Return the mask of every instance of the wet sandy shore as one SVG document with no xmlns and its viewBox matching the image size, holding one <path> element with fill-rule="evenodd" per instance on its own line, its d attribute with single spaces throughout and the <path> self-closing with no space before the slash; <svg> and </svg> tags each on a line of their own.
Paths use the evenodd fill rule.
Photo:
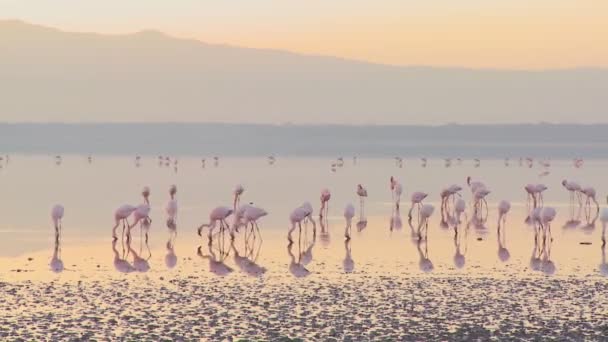
<svg viewBox="0 0 608 342">
<path fill-rule="evenodd" d="M 268 283 L 263 278 L 201 277 L 192 275 L 173 279 L 129 278 L 113 280 L 0 283 L 0 339 L 5 340 L 206 340 L 276 340 L 284 338 L 300 338 L 306 340 L 394 340 L 535 339 L 605 340 L 608 333 L 608 282 L 598 277 L 564 278 L 528 277 L 524 278 L 444 275 L 439 274 L 407 277 L 388 276 L 360 273 L 310 279 L 276 279 Z"/>
</svg>

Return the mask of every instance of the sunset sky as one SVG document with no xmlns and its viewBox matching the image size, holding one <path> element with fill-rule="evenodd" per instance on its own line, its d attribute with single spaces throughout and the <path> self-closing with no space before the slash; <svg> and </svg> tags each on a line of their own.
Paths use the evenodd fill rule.
<svg viewBox="0 0 608 342">
<path fill-rule="evenodd" d="M 207 42 L 261 48 L 271 48 L 310 54 L 329 55 L 388 64 L 513 69 L 541 69 L 583 67 L 608 67 L 608 0 L 459 0 L 422 0 L 229 0 L 225 1 L 195 0 L 168 1 L 152 0 L 99 0 L 93 1 L 71 0 L 0 0 L 0 19 L 20 19 L 31 23 L 54 27 L 64 30 L 109 33 L 128 33 L 145 29 L 156 29 L 177 37 L 192 38 Z"/>
</svg>

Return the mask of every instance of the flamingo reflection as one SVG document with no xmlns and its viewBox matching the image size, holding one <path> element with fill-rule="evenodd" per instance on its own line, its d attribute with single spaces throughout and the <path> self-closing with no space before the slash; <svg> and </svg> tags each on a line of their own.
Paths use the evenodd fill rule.
<svg viewBox="0 0 608 342">
<path fill-rule="evenodd" d="M 234 254 L 233 258 L 235 263 L 243 273 L 253 277 L 258 277 L 266 273 L 267 269 L 257 264 L 256 261 L 259 255 L 261 248 L 262 241 L 258 239 L 259 243 L 252 239 L 250 240 L 245 239 L 245 253 L 241 255 L 236 247 L 234 238 L 231 242 L 231 247 Z"/>
<path fill-rule="evenodd" d="M 429 272 L 433 271 L 434 267 L 434 266 L 432 262 L 429 257 L 428 250 L 428 239 L 425 238 L 424 240 L 418 240 L 417 247 L 417 249 L 419 253 L 419 267 L 421 271 L 425 272 Z"/>
<path fill-rule="evenodd" d="M 604 276 L 608 276 L 608 264 L 606 256 L 606 247 L 605 243 L 603 243 L 601 248 L 602 252 L 602 258 L 599 268 L 600 273 Z"/>
<path fill-rule="evenodd" d="M 298 251 L 297 255 L 298 255 L 297 259 L 293 251 L 294 242 L 289 242 L 287 246 L 287 251 L 290 258 L 289 270 L 292 275 L 297 278 L 302 278 L 308 276 L 310 272 L 301 261 L 301 245 L 299 240 L 298 243 Z"/>
<path fill-rule="evenodd" d="M 322 218 L 321 218 L 319 224 L 320 222 L 320 240 L 322 244 L 324 247 L 328 247 L 330 245 L 331 239 L 330 231 L 328 218 L 326 216 Z"/>
<path fill-rule="evenodd" d="M 112 244 L 112 249 L 114 256 L 113 263 L 115 268 L 118 272 L 125 273 L 130 273 L 136 270 L 126 259 L 124 244 L 124 240 L 123 242 L 121 238 L 121 243 L 123 243 L 123 250 L 120 254 L 117 248 L 118 239 L 113 239 Z"/>
<path fill-rule="evenodd" d="M 601 217 L 600 219 L 602 223 L 602 246 L 603 248 L 606 244 L 606 233 L 608 222 L 608 208 L 604 208 L 602 211 Z M 607 203 L 608 201 L 608 196 L 607 198 Z"/>
<path fill-rule="evenodd" d="M 459 269 L 464 268 L 466 260 L 465 257 L 467 251 L 468 243 L 468 228 L 463 229 L 465 232 L 461 232 L 457 224 L 454 228 L 455 233 L 454 235 L 454 239 L 455 253 L 453 259 L 455 267 Z M 463 247 L 462 245 L 464 241 L 464 253 L 463 251 Z"/>
<path fill-rule="evenodd" d="M 390 231 L 397 230 L 401 230 L 403 227 L 403 225 L 399 207 L 394 207 L 393 210 L 390 221 Z"/>
<path fill-rule="evenodd" d="M 497 229 L 498 254 L 500 261 L 505 262 L 510 259 L 510 255 L 509 251 L 506 246 L 506 220 L 503 215 L 502 221 L 500 217 L 498 220 Z M 500 209 L 499 212 L 503 212 Z M 508 210 L 505 213 L 506 216 L 506 213 Z"/>
<path fill-rule="evenodd" d="M 214 240 L 213 237 L 210 242 L 207 246 L 208 252 L 206 256 L 203 252 L 203 247 L 199 246 L 197 250 L 197 255 L 203 259 L 207 259 L 209 263 L 209 271 L 214 274 L 218 276 L 225 276 L 233 272 L 233 269 L 229 266 L 225 264 L 225 260 L 229 255 L 229 250 L 226 249 L 225 239 L 221 238 L 215 239 L 218 242 L 214 244 Z M 226 232 L 221 232 L 218 234 L 224 235 Z"/>
<path fill-rule="evenodd" d="M 177 234 L 177 230 L 176 229 L 175 224 L 172 220 L 173 226 L 170 226 L 168 220 L 169 236 L 166 244 L 166 248 L 165 263 L 167 268 L 172 269 L 176 266 L 178 260 L 175 251 L 175 242 Z"/>
<path fill-rule="evenodd" d="M 132 240 L 127 238 L 127 247 L 128 251 L 127 254 L 131 254 L 133 259 L 132 264 L 135 271 L 140 272 L 145 272 L 149 271 L 150 267 L 148 261 L 151 257 L 150 247 L 149 249 L 148 241 L 146 240 L 145 244 L 148 250 L 149 255 L 146 259 L 141 256 L 143 252 L 142 251 L 143 249 L 141 245 L 141 239 L 140 242 L 140 249 L 138 253 L 132 246 Z"/>
<path fill-rule="evenodd" d="M 62 272 L 64 269 L 64 265 L 61 259 L 61 245 L 62 225 L 62 221 L 64 214 L 64 206 L 57 204 L 52 208 L 51 213 L 51 219 L 52 219 L 55 231 L 55 237 L 54 252 L 50 262 L 50 267 L 53 272 L 58 273 Z"/>
<path fill-rule="evenodd" d="M 354 261 L 352 257 L 351 243 L 350 239 L 346 239 L 344 243 L 345 249 L 345 256 L 343 260 L 343 268 L 345 273 L 352 273 L 354 270 L 355 265 Z"/>
<path fill-rule="evenodd" d="M 60 231 L 56 231 L 55 234 L 54 247 L 54 251 L 51 260 L 49 264 L 51 271 L 55 273 L 61 273 L 64 269 L 64 264 L 61 258 L 61 235 Z"/>
</svg>

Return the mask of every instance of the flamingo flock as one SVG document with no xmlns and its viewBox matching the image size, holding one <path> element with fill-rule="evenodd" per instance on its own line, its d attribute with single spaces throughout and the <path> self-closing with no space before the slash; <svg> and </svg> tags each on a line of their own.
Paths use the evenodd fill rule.
<svg viewBox="0 0 608 342">
<path fill-rule="evenodd" d="M 230 233 L 231 245 L 229 249 L 234 252 L 235 261 L 245 273 L 247 264 L 255 270 L 255 262 L 251 261 L 252 254 L 247 251 L 242 256 L 235 248 L 235 237 L 243 228 L 246 247 L 251 243 L 250 237 L 261 240 L 262 232 L 257 222 L 270 213 L 252 203 L 240 204 L 246 188 L 238 183 L 232 191 L 232 206 L 217 206 L 209 212 L 208 221 L 200 225 L 196 231 L 200 237 L 206 228 L 210 246 L 216 236 Z M 466 217 L 467 202 L 462 198 L 463 185 L 453 183 L 439 191 L 442 227 L 453 227 L 455 232 L 455 244 L 457 252 L 454 259 L 458 268 L 464 265 L 466 250 L 460 243 L 459 230 L 463 221 L 482 230 L 489 211 L 488 198 L 493 193 L 483 181 L 468 176 L 465 185 L 470 191 L 472 217 Z M 122 236 L 127 238 L 127 252 L 133 256 L 132 270 L 142 272 L 148 270 L 147 259 L 130 244 L 132 229 L 139 226 L 143 241 L 148 242 L 150 228 L 152 224 L 150 199 L 151 193 L 149 187 L 144 187 L 141 193 L 141 204 L 123 204 L 115 210 L 112 230 L 113 250 L 116 246 L 117 230 L 122 226 Z M 556 209 L 545 205 L 544 194 L 550 187 L 540 183 L 531 183 L 524 186 L 528 211 L 527 223 L 534 228 L 535 240 L 542 238 L 542 246 L 553 240 L 551 229 L 558 213 Z M 594 187 L 581 185 L 573 180 L 564 179 L 560 184 L 568 193 L 570 206 L 582 208 L 591 213 L 595 207 L 596 217 L 587 221 L 591 226 L 598 218 L 602 225 L 602 245 L 606 243 L 605 235 L 608 224 L 608 207 L 601 210 Z M 409 194 L 410 202 L 408 218 L 413 235 L 419 242 L 427 239 L 430 219 L 435 212 L 435 207 L 427 202 L 430 193 L 422 191 L 414 191 Z M 299 240 L 308 230 L 307 223 L 313 224 L 313 242 L 316 238 L 316 225 L 313 216 L 314 209 L 310 202 L 306 201 L 292 210 L 289 216 L 290 225 L 287 234 L 290 245 L 294 242 L 292 234 L 297 228 Z M 512 206 L 510 201 L 502 200 L 496 204 L 499 248 L 499 258 L 504 261 L 509 258 L 504 237 L 507 218 Z M 354 264 L 351 253 L 352 225 L 357 212 L 352 202 L 344 206 L 343 216 L 346 223 L 344 233 L 346 256 L 344 268 L 352 271 Z M 399 209 L 405 186 L 392 175 L 389 180 L 393 212 L 391 219 L 391 230 L 401 228 Z M 62 205 L 52 207 L 51 216 L 57 240 L 51 268 L 57 270 L 64 269 L 60 260 L 60 241 L 64 209 Z M 169 197 L 165 207 L 167 228 L 176 235 L 178 207 L 176 185 L 170 185 Z M 356 228 L 360 231 L 366 228 L 365 207 L 369 191 L 361 184 L 357 184 L 354 193 L 359 199 L 359 221 Z M 333 195 L 327 187 L 320 191 L 319 217 L 323 227 L 329 215 L 329 204 Z M 294 256 L 292 266 L 295 273 L 304 274 L 305 265 L 311 254 L 313 243 L 306 246 L 298 257 Z M 225 255 L 211 250 L 206 255 L 201 247 L 198 255 L 210 260 L 210 267 L 221 269 Z M 522 157 L 519 164 L 531 167 L 534 162 L 546 169 L 550 168 L 552 162 L 548 159 L 536 160 Z M 167 265 L 175 266 L 176 262 L 173 246 L 174 234 L 167 243 Z M 420 249 L 426 269 L 432 269 L 428 256 L 428 251 Z M 115 268 L 130 269 L 122 264 L 124 258 L 115 253 Z M 546 261 L 550 259 L 550 251 L 544 249 L 535 255 Z M 344 159 L 339 156 L 331 167 L 337 168 L 344 167 Z M 159 164 L 169 164 L 171 159 L 159 155 Z M 582 167 L 583 159 L 574 159 L 574 167 Z M 399 167 L 403 167 L 403 159 L 397 156 L 395 160 Z M 451 167 L 453 159 L 445 158 L 445 167 Z M 268 156 L 268 163 L 272 165 L 276 160 L 274 156 Z M 481 161 L 475 158 L 474 167 L 481 167 Z M 63 161 L 59 155 L 54 158 L 58 165 Z M 428 164 L 426 158 L 421 158 L 423 168 Z M 504 162 L 506 168 L 511 165 L 507 157 Z M 217 273 L 230 273 L 225 267 Z M 136 164 L 140 165 L 141 157 L 136 156 Z M 214 157 L 215 166 L 219 164 L 219 157 Z M 177 168 L 178 160 L 173 159 L 173 165 Z M 254 273 L 263 273 L 262 269 L 257 269 Z"/>
</svg>

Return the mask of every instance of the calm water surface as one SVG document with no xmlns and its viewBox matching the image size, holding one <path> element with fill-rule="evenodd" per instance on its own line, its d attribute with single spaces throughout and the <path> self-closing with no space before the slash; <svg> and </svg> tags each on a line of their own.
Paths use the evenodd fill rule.
<svg viewBox="0 0 608 342">
<path fill-rule="evenodd" d="M 595 207 L 589 215 L 568 205 L 568 194 L 559 183 L 565 178 L 596 187 L 600 204 L 604 207 L 608 186 L 604 179 L 608 160 L 588 160 L 582 168 L 574 168 L 570 160 L 552 160 L 550 168 L 521 166 L 514 159 L 507 168 L 502 160 L 483 160 L 478 168 L 469 159 L 446 168 L 443 160 L 431 160 L 422 168 L 418 160 L 406 160 L 402 168 L 398 168 L 393 159 L 346 159 L 344 166 L 332 172 L 330 166 L 333 160 L 325 158 L 279 158 L 273 166 L 263 158 L 220 158 L 217 168 L 209 158 L 204 169 L 199 159 L 180 157 L 177 167 L 160 165 L 155 157 L 144 157 L 138 167 L 132 157 L 94 157 L 90 164 L 85 156 L 64 156 L 61 165 L 56 165 L 54 157 L 13 155 L 0 171 L 2 219 L 0 223 L 0 278 L 13 280 L 110 278 L 124 277 L 116 260 L 126 259 L 128 265 L 138 264 L 146 274 L 169 278 L 172 274 L 241 277 L 263 274 L 267 278 L 300 276 L 341 275 L 345 273 L 386 274 L 412 276 L 461 274 L 505 276 L 602 277 L 606 275 L 606 258 L 601 246 L 601 222 L 595 219 Z M 211 250 L 196 234 L 196 227 L 206 221 L 210 210 L 219 205 L 231 205 L 233 188 L 238 183 L 245 185 L 243 200 L 265 208 L 270 214 L 259 222 L 263 238 L 247 243 L 240 234 L 231 247 L 229 237 L 214 240 Z M 456 240 L 453 228 L 440 226 L 439 191 L 454 182 L 465 186 L 466 176 L 481 180 L 491 189 L 487 222 L 482 229 L 460 224 L 460 235 Z M 135 229 L 129 253 L 127 244 L 120 239 L 114 247 L 110 237 L 114 211 L 119 205 L 140 203 L 142 186 L 151 187 L 152 223 L 148 247 Z M 534 229 L 525 223 L 527 212 L 523 185 L 540 181 L 549 187 L 545 195 L 546 205 L 556 207 L 558 214 L 552 226 L 553 241 L 540 237 L 535 246 Z M 286 239 L 291 209 L 309 200 L 318 211 L 320 190 L 326 187 L 332 191 L 328 220 L 322 224 L 317 220 L 315 236 L 312 225 L 289 247 Z M 412 234 L 418 224 L 408 225 L 409 193 L 422 190 L 430 194 L 428 200 L 437 209 L 430 221 L 427 240 L 419 244 Z M 360 230 L 354 225 L 352 240 L 345 244 L 342 212 L 346 203 L 352 202 L 359 212 L 359 201 L 355 191 L 359 182 L 370 192 L 365 207 L 366 228 Z M 64 204 L 63 232 L 57 255 L 63 262 L 65 271 L 53 273 L 49 265 L 55 250 L 55 238 L 49 212 L 54 203 Z M 164 209 L 171 183 L 178 186 L 179 213 L 176 238 L 166 227 Z M 405 187 L 400 213 L 401 228 L 393 208 L 388 178 L 396 176 Z M 502 239 L 498 238 L 496 205 L 502 198 L 512 202 Z M 468 204 L 471 194 L 465 189 L 463 194 Z M 567 221 L 581 221 L 578 225 L 566 225 Z M 218 258 L 209 262 L 210 251 Z"/>
</svg>

